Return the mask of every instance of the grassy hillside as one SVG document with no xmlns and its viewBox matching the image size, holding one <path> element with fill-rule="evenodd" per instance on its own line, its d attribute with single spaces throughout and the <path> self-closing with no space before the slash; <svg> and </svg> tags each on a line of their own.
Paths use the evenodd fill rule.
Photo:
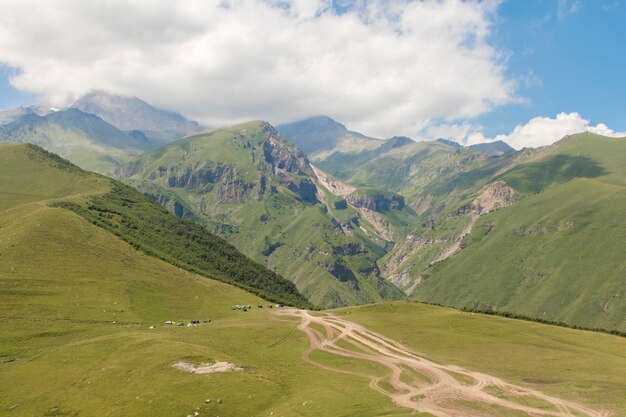
<svg viewBox="0 0 626 417">
<path fill-rule="evenodd" d="M 70 195 L 79 195 L 103 192 L 110 190 L 110 181 L 100 176 L 89 174 L 73 166 L 61 158 L 43 151 L 39 148 L 31 145 L 14 145 L 0 144 L 2 168 L 0 172 L 0 190 L 2 190 L 2 199 L 0 199 L 0 210 L 4 210 L 21 204 L 37 202 L 44 204 L 49 201 Z"/>
<path fill-rule="evenodd" d="M 0 160 L 5 168 L 0 173 L 0 194 L 3 205 L 0 214 L 0 414 L 10 416 L 65 416 L 72 415 L 143 416 L 192 415 L 197 408 L 202 415 L 238 416 L 245 415 L 345 415 L 357 408 L 367 415 L 408 415 L 381 396 L 372 396 L 368 386 L 353 376 L 336 375 L 304 364 L 300 356 L 306 345 L 305 338 L 296 332 L 294 322 L 278 320 L 256 306 L 267 302 L 241 289 L 182 270 L 139 251 L 104 229 L 96 226 L 68 210 L 48 206 L 50 199 L 82 200 L 87 193 L 108 191 L 111 181 L 86 173 L 33 147 L 0 145 Z M 202 375 L 193 375 L 171 368 L 178 361 L 197 363 L 213 361 L 230 361 L 243 368 L 243 372 Z M 186 320 L 210 318 L 212 322 L 193 328 L 163 325 L 165 320 Z M 250 304 L 256 307 L 246 313 L 229 309 L 232 304 Z M 29 176 L 29 182 L 13 185 L 12 179 Z M 49 189 L 50 184 L 64 184 L 63 188 Z M 4 196 L 10 193 L 12 203 L 7 203 Z"/>
<path fill-rule="evenodd" d="M 254 292 L 270 300 L 296 306 L 309 307 L 309 303 L 298 293 L 293 284 L 249 259 L 222 239 L 209 233 L 203 228 L 193 223 L 178 219 L 131 188 L 111 180 L 84 171 L 57 156 L 31 145 L 19 146 L 3 145 L 1 159 L 6 162 L 6 168 L 0 175 L 0 185 L 9 197 L 2 208 L 9 208 L 21 203 L 33 201 L 71 210 L 98 226 L 106 229 L 146 253 L 164 260 L 176 266 L 216 279 L 222 280 Z M 60 199 L 69 195 L 74 198 Z"/>
<path fill-rule="evenodd" d="M 539 390 L 548 394 L 580 402 L 601 410 L 612 412 L 614 416 L 626 416 L 626 397 L 622 394 L 626 388 L 626 375 L 622 370 L 626 361 L 626 338 L 606 335 L 478 314 L 461 312 L 456 310 L 417 303 L 398 302 L 337 310 L 339 316 L 358 323 L 412 347 L 428 358 L 438 363 L 449 363 L 500 377 L 510 382 Z"/>
<path fill-rule="evenodd" d="M 626 140 L 584 134 L 567 138 L 546 151 L 540 158 L 518 166 L 500 176 L 522 196 L 519 202 L 507 208 L 480 217 L 472 233 L 464 239 L 465 248 L 455 256 L 427 270 L 429 278 L 416 289 L 415 298 L 454 306 L 505 311 L 548 320 L 560 321 L 579 326 L 626 330 L 626 264 L 622 261 L 626 249 L 626 223 L 623 213 L 626 202 Z"/>
<path fill-rule="evenodd" d="M 164 260 L 176 266 L 238 286 L 272 301 L 300 307 L 310 307 L 309 303 L 302 298 L 293 285 L 285 279 L 248 259 L 222 239 L 208 233 L 204 228 L 191 222 L 178 219 L 131 188 L 114 182 L 111 192 L 103 195 L 90 197 L 86 203 L 61 202 L 54 205 L 73 211 L 96 225 L 108 230 L 138 249 L 148 254 Z"/>
<path fill-rule="evenodd" d="M 118 172 L 119 176 L 179 216 L 191 219 L 222 236 L 250 257 L 292 280 L 306 297 L 318 306 L 328 307 L 363 303 L 402 298 L 402 293 L 380 276 L 376 261 L 383 244 L 370 237 L 352 222 L 335 215 L 325 202 L 325 194 L 304 154 L 269 125 L 259 121 L 224 129 L 219 129 L 187 138 L 149 152 L 125 164 Z"/>
</svg>

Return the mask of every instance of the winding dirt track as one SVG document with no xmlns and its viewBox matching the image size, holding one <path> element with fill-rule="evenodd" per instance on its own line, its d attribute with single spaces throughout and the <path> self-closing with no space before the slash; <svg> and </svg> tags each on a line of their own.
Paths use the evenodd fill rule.
<svg viewBox="0 0 626 417">
<path fill-rule="evenodd" d="M 370 386 L 375 390 L 391 398 L 395 404 L 418 412 L 427 413 L 440 417 L 506 416 L 514 412 L 534 417 L 544 416 L 561 417 L 610 417 L 611 413 L 594 410 L 581 404 L 559 399 L 529 388 L 513 385 L 491 376 L 452 365 L 439 364 L 424 358 L 406 346 L 361 326 L 328 313 L 315 317 L 305 310 L 283 310 L 276 314 L 300 317 L 302 322 L 297 327 L 308 336 L 311 345 L 302 355 L 306 362 L 327 370 L 370 378 Z M 387 367 L 391 373 L 384 376 L 333 368 L 310 359 L 310 355 L 315 349 L 344 357 L 370 361 Z M 523 404 L 536 404 L 531 406 Z"/>
</svg>

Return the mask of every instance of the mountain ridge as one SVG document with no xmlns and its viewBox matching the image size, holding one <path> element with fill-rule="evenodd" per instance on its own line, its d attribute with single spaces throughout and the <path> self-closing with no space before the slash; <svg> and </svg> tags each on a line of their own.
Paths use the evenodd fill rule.
<svg viewBox="0 0 626 417">
<path fill-rule="evenodd" d="M 121 130 L 126 132 L 135 131 L 141 131 L 147 136 L 159 144 L 197 132 L 201 129 L 197 122 L 188 120 L 179 113 L 171 111 L 159 109 L 136 97 L 128 97 L 99 90 L 94 90 L 82 96 L 67 107 L 78 109 L 86 113 L 94 114 Z"/>
<path fill-rule="evenodd" d="M 358 219 L 350 220 L 357 214 L 352 208 L 346 211 L 336 210 L 331 206 L 337 198 L 320 184 L 305 154 L 266 122 L 256 121 L 233 127 L 204 132 L 154 150 L 129 162 L 118 169 L 117 175 L 178 215 L 192 219 L 225 237 L 246 254 L 291 278 L 314 303 L 320 306 L 335 306 L 368 302 L 388 298 L 401 298 L 401 292 L 381 277 L 376 261 L 386 241 L 370 236 L 364 227 L 357 226 Z"/>
</svg>

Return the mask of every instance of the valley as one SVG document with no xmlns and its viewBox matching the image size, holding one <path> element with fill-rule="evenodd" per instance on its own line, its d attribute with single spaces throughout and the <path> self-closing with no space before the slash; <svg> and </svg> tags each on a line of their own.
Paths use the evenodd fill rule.
<svg viewBox="0 0 626 417">
<path fill-rule="evenodd" d="M 619 211 L 625 178 L 624 141 L 588 133 L 570 136 L 548 147 L 516 151 L 500 143 L 464 147 L 448 140 L 414 142 L 404 136 L 378 140 L 353 131 L 325 116 L 277 127 L 261 121 L 195 133 L 178 140 L 170 135 L 191 133 L 200 126 L 174 114 L 163 112 L 138 99 L 91 92 L 69 108 L 39 116 L 31 107 L 5 112 L 1 129 L 11 142 L 33 141 L 90 169 L 101 170 L 135 188 L 178 217 L 190 221 L 223 238 L 253 260 L 290 280 L 315 307 L 332 308 L 407 298 L 470 310 L 499 312 L 580 327 L 625 332 L 626 300 L 622 281 L 625 266 L 617 259 L 626 249 L 621 234 L 626 233 Z M 87 145 L 85 154 L 70 140 L 79 130 Z M 108 161 L 102 170 L 80 155 Z M 93 215 L 73 207 L 93 222 Z M 82 110 L 95 112 L 117 126 Z M 156 135 L 152 125 L 169 134 Z M 572 290 L 563 298 L 563 285 Z M 65 139 L 61 148 L 56 137 Z"/>
<path fill-rule="evenodd" d="M 624 81 L 626 0 L 298 0 L 0 1 L 0 417 L 626 417 L 626 85 Z"/>
<path fill-rule="evenodd" d="M 626 351 L 623 338 L 487 316 L 414 303 L 400 302 L 345 308 L 329 313 L 312 313 L 267 308 L 267 302 L 242 289 L 208 278 L 221 273 L 187 258 L 187 267 L 172 246 L 167 252 L 180 260 L 161 256 L 130 231 L 141 230 L 141 220 L 122 206 L 106 206 L 111 191 L 120 187 L 105 177 L 89 174 L 42 150 L 24 145 L 2 145 L 0 151 L 4 166 L 0 180 L 3 195 L 0 220 L 0 285 L 3 301 L 0 313 L 0 409 L 13 416 L 92 414 L 106 406 L 107 415 L 222 415 L 341 415 L 358 408 L 360 415 L 408 415 L 415 409 L 422 415 L 508 415 L 511 407 L 520 415 L 559 415 L 569 408 L 582 415 L 620 415 L 626 408 L 620 393 L 626 382 L 619 369 Z M 431 379 L 433 371 L 452 385 L 441 390 L 467 390 L 465 401 L 432 407 L 428 401 L 418 401 L 428 379 L 419 376 L 420 368 Z M 194 365 L 226 361 L 242 371 L 196 375 L 171 367 L 180 361 Z M 154 224 L 160 210 L 150 214 L 151 203 L 139 199 L 128 189 L 120 201 L 132 202 Z M 497 385 L 480 394 L 459 374 L 477 375 Z M 389 356 L 391 346 L 401 360 L 421 367 L 415 371 L 369 355 Z M 82 200 L 101 210 L 96 218 L 63 202 L 81 205 Z M 212 321 L 194 327 L 166 325 L 166 321 L 184 322 L 207 317 Z M 253 306 L 247 313 L 230 308 L 236 304 Z M 190 271 L 193 264 L 205 277 Z M 451 364 L 446 372 L 436 364 Z M 418 396 L 405 397 L 406 389 Z"/>
</svg>

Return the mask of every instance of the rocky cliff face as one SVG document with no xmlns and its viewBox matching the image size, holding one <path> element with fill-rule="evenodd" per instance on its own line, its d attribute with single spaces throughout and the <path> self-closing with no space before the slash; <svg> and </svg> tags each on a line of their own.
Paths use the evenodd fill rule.
<svg viewBox="0 0 626 417">
<path fill-rule="evenodd" d="M 405 202 L 403 197 L 396 194 L 389 196 L 382 194 L 368 194 L 362 193 L 356 191 L 346 196 L 346 200 L 353 206 L 357 208 L 365 208 L 369 210 L 380 212 L 395 209 L 397 210 L 405 207 Z"/>
<path fill-rule="evenodd" d="M 137 161 L 126 164 L 117 169 L 116 176 L 126 178 L 140 175 L 153 182 L 159 182 L 169 188 L 183 188 L 191 191 L 207 193 L 215 190 L 218 196 L 218 201 L 224 203 L 244 202 L 248 197 L 247 190 L 257 190 L 255 198 L 262 198 L 265 194 L 277 192 L 276 185 L 281 185 L 298 195 L 304 202 L 316 203 L 317 188 L 312 178 L 314 173 L 305 155 L 296 147 L 285 140 L 271 125 L 264 123 L 261 129 L 264 138 L 260 143 L 252 139 L 243 132 L 239 132 L 232 137 L 230 142 L 234 147 L 243 148 L 253 162 L 258 173 L 258 179 L 250 180 L 250 171 L 246 172 L 247 182 L 236 164 L 221 161 L 205 160 L 198 160 L 188 163 L 178 163 L 160 166 L 145 173 L 143 161 Z M 192 159 L 194 155 L 186 155 L 183 159 Z"/>
<path fill-rule="evenodd" d="M 270 124 L 264 124 L 263 131 L 266 137 L 263 143 L 263 151 L 264 161 L 271 166 L 271 172 L 278 176 L 280 184 L 298 195 L 306 202 L 316 202 L 317 187 L 312 179 L 314 175 L 313 171 L 306 156 L 296 147 L 287 142 Z"/>
<path fill-rule="evenodd" d="M 486 187 L 476 199 L 472 203 L 472 210 L 479 215 L 487 213 L 501 208 L 505 208 L 514 203 L 516 199 L 514 190 L 503 181 L 496 181 Z"/>
</svg>

